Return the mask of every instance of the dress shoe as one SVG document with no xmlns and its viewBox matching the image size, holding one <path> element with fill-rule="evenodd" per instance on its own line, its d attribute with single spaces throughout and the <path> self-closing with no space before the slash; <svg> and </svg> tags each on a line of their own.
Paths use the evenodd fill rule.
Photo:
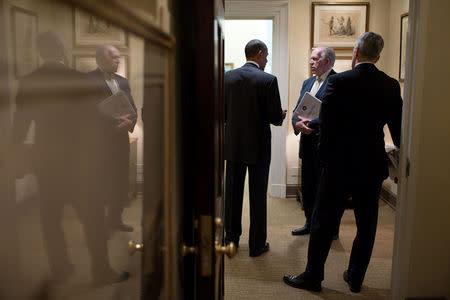
<svg viewBox="0 0 450 300">
<path fill-rule="evenodd" d="M 231 243 L 235 243 L 234 244 L 237 250 L 239 247 L 239 241 L 235 242 L 237 241 L 227 241 L 225 238 L 225 245 L 227 245 Z"/>
<path fill-rule="evenodd" d="M 301 228 L 299 228 L 292 230 L 292 235 L 296 236 L 297 235 L 305 235 L 310 233 L 310 227 L 305 226 Z"/>
<path fill-rule="evenodd" d="M 307 290 L 315 292 L 320 292 L 321 290 L 321 282 L 319 281 L 309 280 L 304 278 L 304 273 L 301 274 L 297 276 L 291 275 L 285 275 L 283 276 L 283 280 L 286 284 L 295 288 Z"/>
<path fill-rule="evenodd" d="M 128 280 L 130 276 L 129 272 L 124 271 L 118 272 L 112 270 L 104 274 L 94 277 L 93 284 L 99 286 L 101 285 L 105 285 L 117 283 Z"/>
<path fill-rule="evenodd" d="M 251 251 L 249 254 L 250 257 L 257 257 L 263 254 L 264 253 L 269 251 L 269 243 L 266 243 L 263 247 L 255 251 Z"/>
<path fill-rule="evenodd" d="M 345 270 L 343 274 L 343 278 L 346 283 L 348 283 L 349 287 L 351 292 L 358 293 L 360 292 L 361 288 L 361 284 L 357 284 L 353 282 L 350 278 L 348 274 L 348 270 Z"/>
<path fill-rule="evenodd" d="M 132 226 L 125 224 L 121 222 L 122 223 L 119 223 L 111 224 L 111 228 L 114 230 L 116 230 L 124 232 L 133 232 L 134 230 L 134 228 Z"/>
</svg>

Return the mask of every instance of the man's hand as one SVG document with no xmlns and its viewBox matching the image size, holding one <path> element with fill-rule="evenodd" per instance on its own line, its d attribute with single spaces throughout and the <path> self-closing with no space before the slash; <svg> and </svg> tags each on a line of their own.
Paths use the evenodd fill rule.
<svg viewBox="0 0 450 300">
<path fill-rule="evenodd" d="M 127 114 L 122 116 L 116 117 L 117 122 L 118 120 L 118 124 L 116 127 L 117 129 L 124 130 L 128 131 L 132 127 L 133 121 L 134 120 L 130 119 L 132 115 L 131 114 Z"/>
<path fill-rule="evenodd" d="M 295 123 L 295 129 L 300 132 L 304 134 L 311 134 L 314 130 L 308 127 L 308 122 L 311 120 L 307 119 L 304 119 L 299 116 L 298 117 L 299 121 Z"/>
<path fill-rule="evenodd" d="M 285 119 L 287 112 L 287 110 L 283 110 L 282 112 L 282 116 L 283 120 Z"/>
</svg>

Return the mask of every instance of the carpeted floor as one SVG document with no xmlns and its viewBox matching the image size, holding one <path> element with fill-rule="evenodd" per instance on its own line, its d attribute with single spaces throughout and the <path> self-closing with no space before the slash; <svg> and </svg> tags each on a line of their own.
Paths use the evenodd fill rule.
<svg viewBox="0 0 450 300">
<path fill-rule="evenodd" d="M 248 257 L 248 230 L 249 226 L 248 193 L 246 187 L 243 215 L 243 233 L 237 255 L 231 259 L 226 258 L 225 265 L 225 300 L 248 299 L 353 299 L 388 299 L 390 286 L 394 231 L 395 213 L 386 203 L 380 201 L 378 230 L 372 257 L 360 294 L 350 293 L 348 286 L 342 279 L 342 273 L 347 267 L 352 243 L 356 233 L 356 226 L 352 210 L 345 210 L 340 229 L 340 239 L 333 242 L 326 265 L 325 279 L 322 283 L 322 293 L 314 293 L 293 288 L 284 284 L 282 278 L 284 274 L 298 274 L 304 270 L 306 263 L 308 242 L 309 236 L 291 236 L 291 230 L 304 225 L 305 218 L 299 203 L 294 198 L 288 199 L 268 198 L 268 241 L 270 245 L 270 251 L 257 258 Z"/>
</svg>

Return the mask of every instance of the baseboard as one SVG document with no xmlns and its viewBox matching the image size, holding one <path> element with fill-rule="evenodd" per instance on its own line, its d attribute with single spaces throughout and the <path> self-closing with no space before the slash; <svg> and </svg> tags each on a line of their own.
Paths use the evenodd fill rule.
<svg viewBox="0 0 450 300">
<path fill-rule="evenodd" d="M 285 198 L 286 196 L 286 185 L 284 184 L 272 184 L 270 187 L 270 197 L 279 198 Z"/>
<path fill-rule="evenodd" d="M 293 198 L 297 197 L 298 184 L 287 184 L 286 187 L 286 198 Z"/>
<path fill-rule="evenodd" d="M 383 186 L 380 193 L 380 198 L 384 201 L 395 210 L 396 208 L 397 196 Z"/>
</svg>

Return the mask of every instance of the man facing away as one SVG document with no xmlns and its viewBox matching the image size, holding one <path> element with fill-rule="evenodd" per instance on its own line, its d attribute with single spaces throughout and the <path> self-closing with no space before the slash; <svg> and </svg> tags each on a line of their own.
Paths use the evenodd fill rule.
<svg viewBox="0 0 450 300">
<path fill-rule="evenodd" d="M 267 62 L 268 50 L 266 45 L 260 40 L 251 40 L 246 44 L 245 51 L 247 63 L 240 68 L 225 73 L 225 146 L 226 172 L 225 217 L 226 244 L 233 242 L 238 248 L 242 230 L 241 223 L 244 185 L 247 168 L 249 175 L 250 221 L 249 246 L 249 253 L 251 257 L 259 256 L 269 250 L 269 245 L 266 241 L 267 233 L 267 193 L 269 169 L 271 156 L 271 133 L 270 124 L 281 126 L 286 114 L 281 108 L 280 96 L 276 77 L 263 71 Z"/>
<path fill-rule="evenodd" d="M 324 267 L 332 240 L 333 230 L 338 223 L 345 206 L 346 195 L 351 194 L 357 228 L 357 233 L 353 243 L 348 269 L 344 272 L 343 277 L 352 292 L 359 292 L 370 260 L 375 238 L 378 215 L 378 200 L 383 180 L 388 177 L 388 159 L 385 150 L 383 127 L 387 122 L 395 145 L 399 146 L 400 140 L 402 105 L 399 83 L 376 68 L 375 64 L 379 59 L 384 43 L 381 36 L 372 32 L 365 32 L 355 42 L 352 60 L 352 70 L 331 76 L 323 99 L 321 110 L 321 131 L 319 147 L 319 156 L 324 165 L 321 177 L 316 207 L 314 213 L 308 249 L 308 259 L 306 270 L 298 276 L 285 275 L 283 279 L 285 283 L 296 288 L 320 292 L 324 274 Z"/>
<path fill-rule="evenodd" d="M 301 178 L 302 182 L 301 186 L 302 196 L 302 200 L 306 221 L 304 226 L 300 228 L 292 230 L 292 235 L 305 235 L 310 233 L 312 216 L 318 188 L 320 176 L 320 163 L 318 153 L 318 146 L 320 130 L 319 129 L 320 119 L 309 120 L 300 118 L 293 115 L 292 120 L 295 135 L 301 133 L 300 142 L 299 156 L 302 161 L 301 170 Z M 302 87 L 298 101 L 294 110 L 298 107 L 305 93 L 308 92 L 320 100 L 322 99 L 327 85 L 329 76 L 336 74 L 333 68 L 335 60 L 335 54 L 333 49 L 325 47 L 318 47 L 311 52 L 310 62 L 311 70 L 314 76 L 304 81 Z M 333 239 L 337 239 L 339 231 L 339 224 L 333 234 Z"/>
<path fill-rule="evenodd" d="M 122 214 L 127 202 L 129 190 L 129 139 L 128 132 L 133 132 L 137 119 L 137 114 L 127 114 L 116 118 L 100 116 L 95 129 L 98 134 L 96 144 L 96 148 L 98 152 L 99 172 L 99 195 L 103 200 L 108 209 L 107 223 L 110 228 L 122 231 L 129 232 L 133 231 L 133 227 L 122 222 Z M 98 47 L 96 53 L 96 59 L 98 68 L 87 75 L 91 77 L 91 89 L 92 95 L 97 103 L 118 92 L 123 91 L 127 97 L 130 104 L 136 113 L 136 108 L 132 97 L 128 80 L 120 75 L 116 74 L 120 61 L 120 52 L 114 46 L 107 45 Z"/>
</svg>

